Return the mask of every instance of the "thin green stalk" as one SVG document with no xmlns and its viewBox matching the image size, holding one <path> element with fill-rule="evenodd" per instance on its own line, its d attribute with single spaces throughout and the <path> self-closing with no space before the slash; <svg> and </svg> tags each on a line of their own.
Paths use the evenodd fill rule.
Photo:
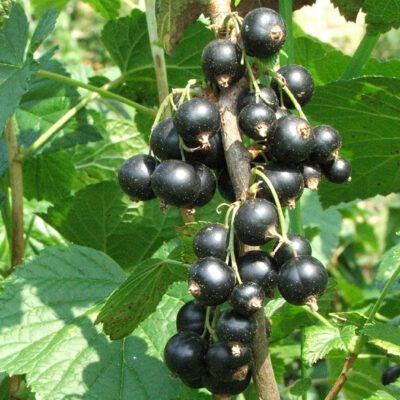
<svg viewBox="0 0 400 400">
<path fill-rule="evenodd" d="M 380 34 L 372 35 L 366 33 L 360 43 L 353 56 L 350 60 L 346 67 L 344 72 L 341 78 L 343 80 L 348 80 L 360 76 L 365 65 L 369 59 L 374 49 L 380 38 Z"/>
<path fill-rule="evenodd" d="M 293 11 L 293 0 L 279 0 L 279 11 L 281 15 L 285 21 L 287 30 L 285 43 L 284 48 L 288 56 L 287 60 L 287 64 L 292 64 L 294 61 L 294 50 L 293 27 L 293 19 L 292 15 Z"/>
<path fill-rule="evenodd" d="M 313 311 L 306 305 L 300 307 L 302 308 L 311 315 L 320 321 L 326 326 L 333 329 L 335 328 L 326 318 L 316 311 Z"/>
<path fill-rule="evenodd" d="M 234 220 L 238 209 L 238 205 L 235 205 L 232 210 L 231 223 L 230 229 L 229 244 L 229 252 L 231 260 L 231 264 L 235 274 L 238 283 L 242 285 L 242 282 L 238 269 L 235 252 L 234 230 Z"/>
<path fill-rule="evenodd" d="M 98 93 L 100 96 L 118 101 L 131 107 L 139 111 L 154 117 L 156 114 L 155 110 L 151 108 L 142 105 L 138 103 L 124 97 L 101 88 L 70 78 L 63 75 L 43 70 L 36 71 L 36 75 L 46 78 L 62 82 L 66 84 L 74 86 L 83 88 L 95 93 Z"/>
</svg>

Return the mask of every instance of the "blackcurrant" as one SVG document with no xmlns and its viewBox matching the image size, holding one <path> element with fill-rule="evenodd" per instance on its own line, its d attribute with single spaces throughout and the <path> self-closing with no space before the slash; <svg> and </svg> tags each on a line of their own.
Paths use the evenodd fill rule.
<svg viewBox="0 0 400 400">
<path fill-rule="evenodd" d="M 246 378 L 250 369 L 250 365 L 252 356 L 251 350 L 249 348 L 237 346 L 232 346 L 225 343 L 218 342 L 210 347 L 206 355 L 206 363 L 208 372 L 216 378 L 225 381 L 240 381 Z"/>
<path fill-rule="evenodd" d="M 275 115 L 277 120 L 279 120 L 281 118 L 291 115 L 291 113 L 285 108 L 278 107 L 275 113 Z"/>
<path fill-rule="evenodd" d="M 210 374 L 204 375 L 202 379 L 203 384 L 210 392 L 214 394 L 225 395 L 229 396 L 230 395 L 235 395 L 243 392 L 248 386 L 250 382 L 251 378 L 251 372 L 249 372 L 246 378 L 242 380 L 238 381 L 232 381 L 230 382 L 222 381 Z"/>
<path fill-rule="evenodd" d="M 227 87 L 236 82 L 244 75 L 245 67 L 244 63 L 241 62 L 242 56 L 242 50 L 238 45 L 228 40 L 218 39 L 210 42 L 204 49 L 202 55 L 202 67 L 206 80 L 221 87 Z"/>
<path fill-rule="evenodd" d="M 400 366 L 395 366 L 385 370 L 382 376 L 382 384 L 384 385 L 388 385 L 391 383 L 395 382 L 400 376 Z"/>
<path fill-rule="evenodd" d="M 314 128 L 315 145 L 313 150 L 310 155 L 310 159 L 315 163 L 324 164 L 338 156 L 338 152 L 342 144 L 342 140 L 339 132 L 332 127 L 328 125 L 321 125 Z"/>
<path fill-rule="evenodd" d="M 207 306 L 214 306 L 224 303 L 229 297 L 235 284 L 235 277 L 233 271 L 226 263 L 219 259 L 214 257 L 208 257 L 197 260 L 191 267 L 189 273 L 189 291 L 196 299 L 200 303 Z"/>
<path fill-rule="evenodd" d="M 280 118 L 277 122 L 277 128 L 270 138 L 269 143 L 271 149 L 271 153 L 277 160 L 287 164 L 290 163 L 299 163 L 306 160 L 309 156 L 314 147 L 314 136 L 310 124 L 305 120 L 294 115 L 291 115 L 286 117 Z"/>
<path fill-rule="evenodd" d="M 257 104 L 250 104 L 243 108 L 240 113 L 238 118 L 239 126 L 242 132 L 249 137 L 255 140 L 266 140 L 269 135 L 275 131 L 277 123 L 276 118 L 274 111 L 263 103 Z"/>
<path fill-rule="evenodd" d="M 302 165 L 301 169 L 303 177 L 305 187 L 309 188 L 311 190 L 317 190 L 320 182 L 321 180 L 322 174 L 320 166 L 317 164 L 311 164 L 307 163 L 307 164 Z"/>
<path fill-rule="evenodd" d="M 239 240 L 245 244 L 257 246 L 264 244 L 272 238 L 276 236 L 278 225 L 278 214 L 275 205 L 268 201 L 263 199 L 251 199 L 244 202 L 239 208 L 234 221 L 235 232 Z"/>
<path fill-rule="evenodd" d="M 230 299 L 230 303 L 236 312 L 247 316 L 252 314 L 263 307 L 263 304 L 265 296 L 263 289 L 258 284 L 251 282 L 246 282 L 236 286 L 233 290 Z"/>
<path fill-rule="evenodd" d="M 196 173 L 200 180 L 200 186 L 198 189 L 198 193 L 194 201 L 190 205 L 191 208 L 201 207 L 208 203 L 213 198 L 216 188 L 216 182 L 214 176 L 209 168 L 205 165 L 199 162 L 192 163 Z"/>
<path fill-rule="evenodd" d="M 152 156 L 140 154 L 132 157 L 125 161 L 120 168 L 118 178 L 121 189 L 127 194 L 128 194 L 133 201 L 137 201 L 141 200 L 144 201 L 152 199 L 156 197 L 151 185 L 151 178 L 156 168 L 156 161 Z"/>
<path fill-rule="evenodd" d="M 282 67 L 276 72 L 283 77 L 285 84 L 294 96 L 300 105 L 303 106 L 311 100 L 314 92 L 314 81 L 309 71 L 302 66 L 293 64 Z M 284 107 L 294 110 L 295 106 L 285 92 L 283 90 L 283 95 Z M 280 92 L 279 85 L 276 80 L 272 80 L 271 86 L 279 97 Z"/>
<path fill-rule="evenodd" d="M 279 290 L 283 298 L 288 302 L 295 305 L 309 305 L 312 310 L 317 310 L 317 299 L 322 296 L 326 289 L 328 280 L 328 275 L 326 270 L 322 264 L 315 258 L 311 256 L 299 256 L 290 259 L 282 266 L 279 275 L 279 280 L 278 284 Z"/>
<path fill-rule="evenodd" d="M 156 157 L 162 160 L 172 159 L 176 159 L 181 160 L 181 155 L 179 145 L 179 136 L 174 126 L 173 118 L 167 118 L 159 123 L 153 128 L 150 139 L 150 147 L 152 151 Z"/>
<path fill-rule="evenodd" d="M 202 377 L 206 372 L 205 356 L 208 349 L 208 346 L 206 341 L 198 335 L 191 332 L 181 332 L 171 337 L 167 343 L 164 350 L 164 358 L 167 366 L 171 373 L 177 375 L 186 380 L 192 381 Z"/>
<path fill-rule="evenodd" d="M 269 58 L 278 52 L 284 44 L 286 39 L 286 26 L 284 20 L 278 13 L 271 9 L 260 7 L 262 8 L 257 8 L 248 13 L 244 19 L 241 30 L 241 36 L 243 43 L 244 49 L 247 55 L 262 58 Z"/>
<path fill-rule="evenodd" d="M 222 313 L 219 318 L 217 323 L 216 330 L 217 337 L 221 342 L 247 345 L 251 345 L 256 334 L 257 326 L 255 319 L 251 316 L 245 316 L 233 310 L 229 310 Z"/>
<path fill-rule="evenodd" d="M 218 223 L 213 224 L 209 224 L 200 229 L 197 233 L 194 238 L 193 245 L 194 252 L 198 258 L 202 258 L 212 256 L 220 259 L 225 260 L 227 255 L 229 243 L 229 229 L 223 225 Z"/>
<path fill-rule="evenodd" d="M 234 189 L 228 172 L 225 168 L 219 172 L 218 177 L 217 184 L 218 190 L 222 197 L 226 200 L 231 203 L 235 201 L 236 197 Z"/>
<path fill-rule="evenodd" d="M 181 381 L 187 386 L 193 389 L 199 389 L 204 387 L 204 385 L 202 379 L 203 378 L 198 378 L 190 380 L 184 379 L 181 378 Z"/>
<path fill-rule="evenodd" d="M 203 333 L 204 329 L 206 314 L 206 307 L 194 301 L 190 301 L 181 307 L 177 314 L 176 325 L 178 332 L 189 331 L 200 335 Z"/>
<path fill-rule="evenodd" d="M 294 233 L 288 233 L 288 238 L 291 243 L 291 245 L 284 243 L 283 244 L 277 243 L 274 248 L 275 249 L 279 246 L 278 250 L 275 253 L 274 258 L 278 267 L 280 267 L 289 260 L 296 256 L 293 251 L 293 247 L 294 248 L 298 256 L 311 256 L 312 252 L 311 246 L 308 240 L 302 236 Z"/>
<path fill-rule="evenodd" d="M 271 162 L 261 170 L 271 182 L 278 196 L 280 202 L 282 206 L 287 206 L 294 209 L 296 200 L 300 197 L 303 192 L 304 186 L 304 182 L 303 177 L 300 171 L 297 167 L 275 162 Z M 270 201 L 274 201 L 272 194 L 267 184 L 260 178 L 259 190 L 257 193 L 257 197 L 269 200 Z"/>
<path fill-rule="evenodd" d="M 278 283 L 278 278 L 277 267 L 274 259 L 266 252 L 259 250 L 253 250 L 247 252 L 238 258 L 238 265 L 239 273 L 243 282 L 253 282 L 259 285 L 267 296 L 271 296 Z"/>
<path fill-rule="evenodd" d="M 182 138 L 186 145 L 192 148 L 202 147 L 204 148 L 209 147 L 209 139 L 220 129 L 220 115 L 216 106 L 208 100 L 201 98 L 195 98 L 183 103 L 177 110 L 174 120 L 174 124 L 178 133 Z"/>
<path fill-rule="evenodd" d="M 260 83 L 259 88 L 261 93 L 261 97 L 256 95 L 255 91 L 251 91 L 249 87 L 243 89 L 239 94 L 237 102 L 237 113 L 239 114 L 242 109 L 246 106 L 250 104 L 260 104 L 264 103 L 275 111 L 276 111 L 279 105 L 279 101 L 274 91 L 271 87 L 261 84 Z"/>
<path fill-rule="evenodd" d="M 180 207 L 189 206 L 193 204 L 199 193 L 200 185 L 201 185 L 200 178 L 193 166 L 185 162 L 177 160 L 166 160 L 157 166 L 153 174 L 151 181 L 151 186 L 155 194 L 161 199 L 168 204 Z"/>
<path fill-rule="evenodd" d="M 351 164 L 346 158 L 340 157 L 324 165 L 322 165 L 322 169 L 323 173 L 327 179 L 331 182 L 338 184 L 351 181 L 351 175 L 352 169 Z"/>
</svg>

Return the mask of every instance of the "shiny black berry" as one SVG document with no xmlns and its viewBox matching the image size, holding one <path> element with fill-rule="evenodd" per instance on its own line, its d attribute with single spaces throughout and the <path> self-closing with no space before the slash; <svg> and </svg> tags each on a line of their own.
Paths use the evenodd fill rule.
<svg viewBox="0 0 400 400">
<path fill-rule="evenodd" d="M 192 163 L 196 173 L 200 180 L 200 185 L 198 189 L 198 193 L 194 201 L 190 205 L 191 208 L 201 207 L 208 203 L 213 198 L 216 188 L 216 182 L 214 176 L 209 168 L 205 165 L 199 162 Z"/>
<path fill-rule="evenodd" d="M 286 301 L 292 304 L 299 305 L 309 305 L 313 310 L 317 310 L 317 299 L 322 296 L 326 289 L 328 280 L 328 275 L 326 270 L 322 264 L 315 258 L 311 256 L 300 256 L 289 259 L 280 269 L 278 286 L 281 294 Z"/>
<path fill-rule="evenodd" d="M 181 380 L 183 383 L 185 385 L 193 389 L 199 389 L 204 387 L 204 385 L 202 379 L 202 378 L 191 379 L 191 380 L 181 378 Z"/>
<path fill-rule="evenodd" d="M 305 187 L 310 189 L 311 190 L 317 190 L 320 182 L 321 180 L 322 174 L 320 166 L 317 164 L 311 164 L 307 163 L 307 164 L 302 165 L 301 169 L 304 181 L 304 183 Z"/>
<path fill-rule="evenodd" d="M 189 331 L 200 335 L 203 333 L 204 329 L 206 314 L 206 307 L 194 301 L 190 301 L 181 307 L 177 314 L 176 323 L 177 331 L 180 332 L 185 331 Z"/>
<path fill-rule="evenodd" d="M 260 104 L 264 103 L 275 111 L 276 111 L 279 105 L 279 101 L 277 96 L 272 88 L 266 85 L 260 84 L 259 87 L 262 96 L 257 97 L 255 91 L 251 91 L 249 87 L 243 89 L 239 94 L 237 102 L 237 114 L 246 106 L 250 104 Z"/>
<path fill-rule="evenodd" d="M 268 201 L 263 199 L 252 199 L 244 202 L 239 208 L 234 221 L 235 234 L 240 241 L 246 244 L 256 246 L 264 244 L 272 238 L 276 236 L 278 225 L 278 214 L 275 205 Z"/>
<path fill-rule="evenodd" d="M 255 140 L 266 140 L 269 135 L 275 131 L 277 123 L 276 118 L 274 111 L 263 103 L 257 104 L 250 104 L 243 108 L 240 113 L 238 118 L 239 126 L 242 132 L 249 137 Z"/>
<path fill-rule="evenodd" d="M 351 181 L 351 175 L 352 169 L 351 164 L 346 158 L 340 157 L 335 160 L 328 163 L 322 166 L 323 173 L 327 179 L 331 182 L 338 184 Z"/>
<path fill-rule="evenodd" d="M 395 382 L 400 376 L 400 366 L 395 366 L 385 370 L 382 376 L 382 384 L 384 385 L 388 385 L 391 383 Z"/>
<path fill-rule="evenodd" d="M 274 259 L 266 252 L 259 250 L 253 250 L 247 252 L 238 258 L 238 265 L 239 273 L 243 282 L 253 282 L 259 285 L 267 296 L 271 296 L 278 283 L 278 278 L 277 267 Z"/>
<path fill-rule="evenodd" d="M 210 42 L 204 49 L 202 55 L 202 67 L 206 80 L 221 87 L 227 87 L 236 82 L 244 75 L 245 67 L 244 63 L 242 63 L 242 50 L 238 45 L 228 40 L 218 39 Z"/>
<path fill-rule="evenodd" d="M 275 113 L 277 121 L 278 120 L 284 117 L 291 115 L 290 110 L 289 112 L 286 108 L 282 108 L 281 107 L 277 108 L 277 109 Z"/>
<path fill-rule="evenodd" d="M 189 291 L 196 299 L 200 303 L 207 306 L 214 306 L 224 303 L 229 297 L 235 284 L 235 277 L 233 271 L 226 263 L 219 259 L 214 257 L 208 257 L 197 260 L 191 267 L 189 273 Z"/>
<path fill-rule="evenodd" d="M 218 342 L 211 346 L 206 355 L 206 363 L 208 372 L 216 378 L 225 381 L 240 381 L 246 378 L 250 369 L 250 365 L 252 357 L 251 351 L 249 348 L 237 346 L 232 346 L 225 343 Z"/>
<path fill-rule="evenodd" d="M 231 203 L 235 201 L 236 197 L 234 189 L 228 172 L 225 168 L 219 172 L 218 177 L 217 184 L 218 190 L 222 197 L 226 200 Z"/>
<path fill-rule="evenodd" d="M 200 185 L 200 178 L 196 172 L 195 168 L 191 165 L 185 162 L 177 160 L 165 160 L 154 171 L 151 181 L 151 186 L 155 194 L 161 199 L 168 204 L 177 206 L 178 207 L 190 206 L 193 204 L 199 193 Z"/>
<path fill-rule="evenodd" d="M 208 348 L 207 342 L 198 335 L 191 332 L 181 332 L 171 337 L 167 343 L 164 350 L 164 357 L 166 365 L 173 375 L 177 375 L 182 378 L 191 381 L 202 377 L 206 372 L 205 356 Z"/>
<path fill-rule="evenodd" d="M 202 379 L 203 384 L 210 392 L 214 394 L 225 395 L 229 396 L 230 395 L 235 395 L 243 392 L 248 386 L 250 382 L 251 378 L 251 372 L 249 372 L 245 379 L 238 381 L 232 381 L 230 382 L 222 381 L 210 374 L 206 374 Z"/>
<path fill-rule="evenodd" d="M 315 88 L 313 79 L 309 71 L 302 66 L 293 64 L 294 65 L 288 65 L 281 68 L 277 71 L 283 78 L 286 85 L 301 106 L 303 106 L 310 101 L 314 93 L 314 88 Z M 294 109 L 295 107 L 290 99 L 283 90 L 283 99 L 285 108 Z M 279 97 L 280 90 L 276 80 L 272 80 L 271 85 Z"/>
<path fill-rule="evenodd" d="M 220 115 L 216 106 L 208 100 L 201 98 L 195 98 L 183 103 L 177 110 L 174 120 L 174 124 L 178 133 L 182 138 L 186 145 L 192 148 L 201 147 L 205 148 L 209 146 L 209 139 L 220 129 Z"/>
<path fill-rule="evenodd" d="M 342 144 L 342 140 L 339 132 L 332 127 L 327 125 L 321 125 L 314 128 L 315 145 L 313 150 L 310 155 L 310 159 L 315 163 L 324 164 L 338 156 L 338 152 Z"/>
<path fill-rule="evenodd" d="M 265 297 L 264 291 L 258 284 L 251 282 L 246 282 L 236 286 L 233 290 L 230 299 L 230 303 L 236 312 L 245 315 L 250 315 L 262 308 Z"/>
<path fill-rule="evenodd" d="M 221 314 L 218 320 L 216 328 L 216 333 L 219 340 L 226 343 L 233 343 L 247 345 L 251 345 L 255 337 L 257 326 L 255 319 L 251 316 L 245 316 L 233 310 L 229 310 Z"/>
<path fill-rule="evenodd" d="M 283 19 L 278 13 L 271 9 L 261 7 L 263 8 L 257 8 L 248 13 L 244 19 L 241 30 L 241 36 L 244 48 L 247 55 L 262 58 L 269 58 L 278 52 L 284 44 L 286 39 L 286 25 Z"/>
<path fill-rule="evenodd" d="M 291 246 L 286 243 L 281 244 L 277 243 L 274 248 L 275 250 L 279 245 L 279 247 L 274 256 L 277 266 L 280 267 L 289 260 L 295 257 L 293 250 L 294 248 L 298 256 L 311 256 L 312 252 L 311 246 L 308 240 L 302 236 L 294 233 L 288 233 L 288 238 L 291 243 Z"/>
<path fill-rule="evenodd" d="M 299 163 L 306 160 L 309 156 L 314 147 L 314 136 L 310 124 L 305 120 L 294 115 L 291 115 L 286 117 L 280 118 L 277 122 L 277 127 L 269 142 L 271 153 L 277 160 L 287 164 L 290 163 Z"/>
<path fill-rule="evenodd" d="M 173 118 L 167 118 L 159 123 L 153 128 L 150 139 L 150 147 L 152 151 L 156 157 L 162 160 L 172 159 L 176 159 L 181 160 L 181 155 L 179 145 L 179 136 L 174 126 Z"/>
<path fill-rule="evenodd" d="M 199 258 L 210 257 L 210 256 L 218 258 L 225 261 L 227 255 L 229 243 L 229 229 L 222 224 L 216 223 L 214 224 L 209 224 L 200 229 L 195 236 L 193 243 L 193 247 L 195 255 Z"/>
<path fill-rule="evenodd" d="M 280 202 L 282 206 L 287 206 L 294 209 L 296 200 L 300 197 L 303 192 L 304 186 L 304 182 L 303 177 L 300 171 L 297 167 L 275 162 L 271 162 L 265 167 L 262 170 L 272 184 L 278 196 Z M 259 190 L 257 193 L 257 197 L 266 199 L 272 202 L 274 201 L 272 194 L 267 184 L 260 178 Z"/>
<path fill-rule="evenodd" d="M 120 168 L 118 178 L 121 189 L 127 194 L 128 194 L 133 201 L 137 201 L 141 200 L 143 201 L 152 199 L 156 197 L 151 186 L 151 178 L 156 166 L 156 161 L 153 157 L 146 155 L 140 154 L 132 157 L 125 161 Z"/>
</svg>

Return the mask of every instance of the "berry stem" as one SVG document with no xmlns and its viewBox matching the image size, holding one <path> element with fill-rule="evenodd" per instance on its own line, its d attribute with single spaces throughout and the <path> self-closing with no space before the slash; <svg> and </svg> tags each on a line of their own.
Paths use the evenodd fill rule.
<svg viewBox="0 0 400 400">
<path fill-rule="evenodd" d="M 232 209 L 231 223 L 230 226 L 229 247 L 229 253 L 231 261 L 232 267 L 234 271 L 237 281 L 239 284 L 243 284 L 238 270 L 236 257 L 235 252 L 234 230 L 234 221 L 239 205 L 240 204 L 235 204 L 235 205 Z"/>
<path fill-rule="evenodd" d="M 206 310 L 206 315 L 205 324 L 206 328 L 215 342 L 219 341 L 215 333 L 215 330 L 210 323 L 210 316 L 212 307 L 210 307 L 208 306 Z M 203 334 L 204 336 L 204 333 Z"/>
<path fill-rule="evenodd" d="M 321 322 L 327 327 L 334 329 L 335 327 L 323 316 L 318 312 L 316 311 L 312 311 L 309 306 L 305 305 L 304 306 L 300 306 L 311 315 L 318 319 Z"/>
</svg>

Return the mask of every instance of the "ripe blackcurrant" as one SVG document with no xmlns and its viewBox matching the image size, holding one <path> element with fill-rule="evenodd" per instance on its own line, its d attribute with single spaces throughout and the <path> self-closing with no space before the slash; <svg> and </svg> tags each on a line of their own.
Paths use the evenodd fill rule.
<svg viewBox="0 0 400 400">
<path fill-rule="evenodd" d="M 272 184 L 277 194 L 282 206 L 287 206 L 294 209 L 296 200 L 303 194 L 304 184 L 303 176 L 297 167 L 275 162 L 271 162 L 261 170 L 265 174 Z M 274 201 L 272 194 L 267 184 L 260 178 L 259 190 L 257 193 L 257 197 L 269 200 L 270 201 Z"/>
<path fill-rule="evenodd" d="M 191 165 L 185 162 L 177 160 L 165 160 L 154 171 L 151 181 L 151 186 L 155 194 L 161 199 L 167 203 L 179 207 L 189 206 L 193 204 L 199 193 L 200 185 L 200 178 L 196 172 L 195 168 Z"/>
<path fill-rule="evenodd" d="M 218 189 L 219 192 L 224 199 L 231 203 L 235 201 L 236 197 L 234 189 L 228 172 L 225 168 L 219 172 L 218 177 L 217 183 Z"/>
<path fill-rule="evenodd" d="M 346 158 L 340 157 L 322 166 L 322 170 L 326 178 L 331 182 L 338 184 L 351 181 L 351 175 L 352 169 L 351 164 Z"/>
<path fill-rule="evenodd" d="M 218 342 L 211 346 L 206 355 L 206 363 L 208 372 L 216 378 L 225 381 L 240 381 L 246 378 L 250 369 L 250 365 L 252 357 L 251 351 L 249 348 L 237 346 L 232 346 L 225 343 Z"/>
<path fill-rule="evenodd" d="M 257 284 L 252 282 L 246 282 L 236 286 L 235 287 L 232 292 L 230 299 L 230 303 L 236 312 L 247 316 L 252 314 L 263 307 L 263 304 L 265 296 L 264 292 L 261 287 Z"/>
<path fill-rule="evenodd" d="M 286 117 L 280 118 L 277 122 L 277 127 L 275 131 L 271 136 L 269 143 L 271 149 L 271 153 L 277 160 L 287 164 L 288 163 L 299 163 L 307 159 L 314 147 L 314 136 L 310 124 L 305 120 L 294 115 L 291 115 Z"/>
<path fill-rule="evenodd" d="M 199 162 L 192 163 L 196 173 L 200 180 L 200 186 L 198 190 L 198 193 L 194 201 L 190 205 L 191 208 L 195 208 L 203 206 L 209 202 L 213 198 L 216 188 L 216 182 L 214 176 L 209 168 L 205 165 Z"/>
<path fill-rule="evenodd" d="M 289 260 L 296 256 L 293 251 L 293 247 L 294 248 L 298 256 L 311 256 L 312 252 L 311 246 L 308 240 L 302 236 L 294 233 L 288 233 L 288 238 L 291 243 L 291 246 L 286 243 L 281 244 L 277 243 L 274 247 L 275 250 L 279 245 L 279 247 L 274 256 L 277 266 L 280 267 Z"/>
<path fill-rule="evenodd" d="M 239 240 L 245 244 L 257 246 L 268 242 L 271 238 L 276 237 L 278 222 L 278 215 L 275 205 L 268 201 L 263 199 L 251 199 L 244 202 L 239 208 L 234 221 L 235 232 Z"/>
<path fill-rule="evenodd" d="M 328 275 L 323 265 L 315 258 L 311 256 L 299 256 L 290 259 L 281 267 L 278 285 L 280 293 L 287 302 L 297 305 L 309 305 L 313 310 L 317 310 L 317 299 L 322 296 L 326 289 L 328 280 Z"/>
<path fill-rule="evenodd" d="M 153 157 L 146 155 L 140 154 L 132 157 L 125 161 L 120 168 L 118 178 L 121 189 L 127 194 L 128 194 L 133 201 L 137 201 L 141 200 L 144 201 L 152 199 L 156 197 L 151 186 L 151 178 L 156 166 L 156 161 Z"/>
<path fill-rule="evenodd" d="M 317 164 L 304 164 L 301 168 L 304 181 L 304 185 L 311 190 L 317 190 L 320 182 L 321 180 L 322 174 L 320 166 Z"/>
<path fill-rule="evenodd" d="M 171 337 L 167 343 L 164 350 L 164 356 L 165 362 L 169 370 L 174 374 L 186 380 L 192 381 L 203 376 L 206 372 L 205 356 L 208 348 L 206 341 L 198 335 L 191 332 L 181 332 Z"/>
<path fill-rule="evenodd" d="M 255 140 L 265 140 L 269 135 L 275 131 L 277 122 L 276 121 L 276 117 L 274 111 L 263 103 L 257 104 L 250 104 L 243 108 L 239 115 L 238 120 L 241 131 L 249 137 Z"/>
<path fill-rule="evenodd" d="M 229 229 L 223 225 L 218 223 L 213 224 L 209 224 L 200 229 L 195 236 L 193 243 L 194 252 L 198 258 L 210 257 L 210 256 L 225 260 L 227 255 L 229 243 Z"/>
<path fill-rule="evenodd" d="M 274 91 L 271 87 L 261 84 L 260 83 L 259 88 L 261 93 L 261 97 L 257 97 L 255 92 L 250 90 L 248 87 L 243 89 L 239 94 L 237 102 L 237 114 L 246 106 L 250 104 L 265 104 L 271 108 L 276 111 L 279 105 L 279 101 Z"/>
<path fill-rule="evenodd" d="M 238 258 L 238 265 L 239 273 L 243 282 L 253 282 L 259 285 L 267 296 L 271 296 L 278 283 L 278 278 L 277 267 L 274 259 L 266 252 L 259 250 L 253 250 L 247 252 Z"/>
<path fill-rule="evenodd" d="M 293 64 L 282 67 L 276 72 L 283 77 L 286 85 L 300 105 L 303 106 L 311 100 L 314 92 L 314 81 L 309 71 L 302 66 Z M 295 106 L 285 92 L 283 90 L 283 95 L 284 107 L 294 110 Z M 277 81 L 273 80 L 271 86 L 279 96 L 279 85 Z"/>
<path fill-rule="evenodd" d="M 202 379 L 203 384 L 211 393 L 216 394 L 229 396 L 230 395 L 235 395 L 243 392 L 248 386 L 250 382 L 251 378 L 251 372 L 249 372 L 246 378 L 242 380 L 238 381 L 232 381 L 230 382 L 222 381 L 210 374 L 204 375 Z"/>
<path fill-rule="evenodd" d="M 400 376 L 400 366 L 395 366 L 385 370 L 382 376 L 382 384 L 384 385 L 388 385 L 391 383 L 395 382 Z"/>
<path fill-rule="evenodd" d="M 284 44 L 286 39 L 286 26 L 284 21 L 278 13 L 271 9 L 261 7 L 263 8 L 257 8 L 248 13 L 244 19 L 241 30 L 241 36 L 244 48 L 247 55 L 262 58 L 269 58 L 278 52 Z"/>
<path fill-rule="evenodd" d="M 279 109 L 278 107 L 275 113 L 276 117 L 277 121 L 278 120 L 281 118 L 291 115 L 291 114 L 287 109 L 279 107 Z"/>
<path fill-rule="evenodd" d="M 174 126 L 173 118 L 167 118 L 159 123 L 153 128 L 150 139 L 150 147 L 156 157 L 162 160 L 172 159 L 176 159 L 180 160 L 181 156 L 179 146 L 179 136 Z"/>
<path fill-rule="evenodd" d="M 219 340 L 226 343 L 231 343 L 249 345 L 253 342 L 256 333 L 257 325 L 255 319 L 251 316 L 245 316 L 233 310 L 222 312 L 218 320 L 216 328 L 216 333 Z"/>
<path fill-rule="evenodd" d="M 204 385 L 202 381 L 202 378 L 197 378 L 192 380 L 182 379 L 181 377 L 181 381 L 187 386 L 193 389 L 199 389 L 204 387 Z"/>
<path fill-rule="evenodd" d="M 224 303 L 229 297 L 235 284 L 235 277 L 233 271 L 226 263 L 219 259 L 214 257 L 208 257 L 197 260 L 191 267 L 189 273 L 189 291 L 196 299 L 200 303 L 207 306 L 214 306 Z"/>
<path fill-rule="evenodd" d="M 221 87 L 227 87 L 236 82 L 244 75 L 245 67 L 241 62 L 242 54 L 241 48 L 236 44 L 228 40 L 218 39 L 210 42 L 204 49 L 202 55 L 202 67 L 206 80 Z"/>
<path fill-rule="evenodd" d="M 321 125 L 314 128 L 315 145 L 313 150 L 310 155 L 310 159 L 315 163 L 324 164 L 338 156 L 338 152 L 342 144 L 341 136 L 340 136 L 339 132 L 332 127 L 327 125 Z"/>
<path fill-rule="evenodd" d="M 189 331 L 200 335 L 203 333 L 204 329 L 206 314 L 206 307 L 200 304 L 193 301 L 190 301 L 181 307 L 177 315 L 176 323 L 177 331 L 180 332 L 185 331 Z"/>
<path fill-rule="evenodd" d="M 209 147 L 209 138 L 213 136 L 220 129 L 220 115 L 216 106 L 208 100 L 201 98 L 195 98 L 183 103 L 177 110 L 174 120 L 174 124 L 178 133 L 182 138 L 187 146 L 195 148 L 200 146 L 204 148 Z"/>
</svg>

